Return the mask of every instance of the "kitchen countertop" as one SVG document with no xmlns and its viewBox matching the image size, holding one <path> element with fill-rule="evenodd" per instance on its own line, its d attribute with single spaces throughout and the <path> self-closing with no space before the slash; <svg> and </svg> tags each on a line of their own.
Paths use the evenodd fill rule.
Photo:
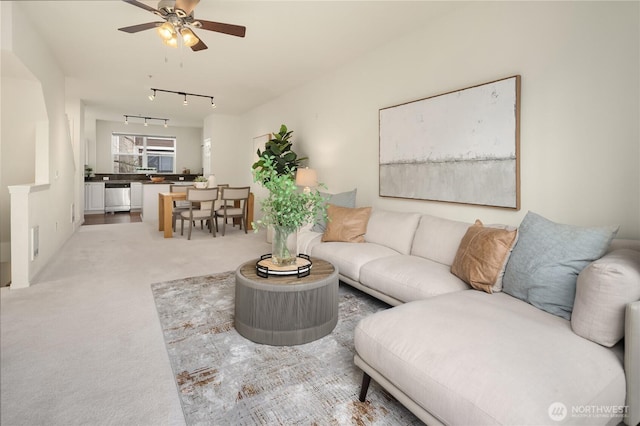
<svg viewBox="0 0 640 426">
<path fill-rule="evenodd" d="M 141 180 L 112 179 L 108 180 L 85 180 L 85 183 L 115 183 L 117 184 L 138 182 L 142 184 L 193 184 L 193 181 L 189 181 L 185 180 L 181 181 L 177 180 L 167 180 L 160 182 L 153 182 L 150 180 Z"/>
</svg>

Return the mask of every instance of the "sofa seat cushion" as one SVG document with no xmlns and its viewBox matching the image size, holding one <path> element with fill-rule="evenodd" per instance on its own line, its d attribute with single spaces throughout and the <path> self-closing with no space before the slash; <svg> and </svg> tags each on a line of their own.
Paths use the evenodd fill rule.
<svg viewBox="0 0 640 426">
<path fill-rule="evenodd" d="M 328 261 L 338 268 L 338 273 L 355 281 L 359 281 L 360 275 L 360 268 L 365 264 L 373 260 L 390 256 L 401 256 L 398 252 L 387 247 L 376 244 L 368 243 L 324 242 L 311 248 L 311 255 Z"/>
<path fill-rule="evenodd" d="M 612 422 L 612 418 L 571 416 L 572 408 L 587 409 L 594 406 L 609 407 L 625 406 L 625 377 L 619 348 L 609 349 L 578 336 L 572 332 L 569 321 L 545 312 L 504 293 L 490 294 L 478 291 L 463 291 L 405 304 L 368 316 L 357 325 L 354 338 L 356 351 L 363 360 L 423 408 L 446 424 L 480 424 L 529 425 L 554 424 L 549 415 L 549 407 L 555 403 L 563 403 L 569 411 L 562 424 L 603 424 Z"/>
<path fill-rule="evenodd" d="M 470 289 L 469 285 L 451 273 L 449 266 L 416 256 L 401 255 L 382 258 L 367 263 L 360 269 L 360 283 L 404 302 L 419 300 L 446 293 Z"/>
</svg>

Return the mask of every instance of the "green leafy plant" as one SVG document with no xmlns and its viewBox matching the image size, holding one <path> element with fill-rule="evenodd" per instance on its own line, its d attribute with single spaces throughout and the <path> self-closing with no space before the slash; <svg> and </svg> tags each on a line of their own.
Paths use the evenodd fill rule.
<svg viewBox="0 0 640 426">
<path fill-rule="evenodd" d="M 208 179 L 206 177 L 202 176 L 198 176 L 193 180 L 196 182 L 208 182 Z"/>
<path fill-rule="evenodd" d="M 262 166 L 253 170 L 254 181 L 262 184 L 269 192 L 268 197 L 262 200 L 261 209 L 263 214 L 262 219 L 252 223 L 256 232 L 259 227 L 266 227 L 270 225 L 286 228 L 289 232 L 293 232 L 303 225 L 316 219 L 316 215 L 326 215 L 325 200 L 317 189 L 306 193 L 300 190 L 295 184 L 294 170 L 287 166 L 282 170 L 277 168 L 277 163 L 274 156 L 262 156 Z M 322 183 L 318 187 L 325 187 Z"/>
<path fill-rule="evenodd" d="M 273 138 L 266 142 L 264 151 L 258 149 L 257 153 L 259 160 L 254 163 L 252 167 L 255 170 L 262 170 L 265 166 L 266 159 L 271 159 L 272 163 L 271 167 L 276 171 L 278 175 L 287 174 L 292 174 L 299 166 L 301 162 L 307 160 L 307 157 L 298 158 L 296 153 L 292 149 L 292 141 L 290 141 L 293 131 L 288 130 L 287 126 L 282 124 L 279 132 L 273 134 Z"/>
</svg>

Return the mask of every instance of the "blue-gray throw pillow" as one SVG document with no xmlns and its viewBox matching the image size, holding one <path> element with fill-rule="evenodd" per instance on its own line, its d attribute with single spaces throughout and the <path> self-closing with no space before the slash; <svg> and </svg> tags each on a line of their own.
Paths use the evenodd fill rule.
<svg viewBox="0 0 640 426">
<path fill-rule="evenodd" d="M 326 204 L 332 204 L 337 206 L 351 208 L 355 208 L 357 188 L 351 191 L 335 194 L 330 194 L 321 192 L 322 197 L 326 199 Z M 326 221 L 323 215 L 320 214 L 316 217 L 314 226 L 311 229 L 316 232 L 324 232 L 326 229 Z"/>
<path fill-rule="evenodd" d="M 545 311 L 569 320 L 571 316 L 575 296 L 577 276 L 589 263 L 603 256 L 606 252 L 619 227 L 599 227 L 589 228 L 555 223 L 529 211 L 519 227 L 519 238 L 507 264 L 503 280 L 503 292 L 525 301 Z"/>
</svg>

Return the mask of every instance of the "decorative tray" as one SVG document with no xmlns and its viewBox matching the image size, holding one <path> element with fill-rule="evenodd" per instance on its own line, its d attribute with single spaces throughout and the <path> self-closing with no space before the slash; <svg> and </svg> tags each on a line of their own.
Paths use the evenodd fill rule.
<svg viewBox="0 0 640 426">
<path fill-rule="evenodd" d="M 312 265 L 310 257 L 304 254 L 299 254 L 294 265 L 282 266 L 274 264 L 271 259 L 272 254 L 266 254 L 261 256 L 259 260 L 256 263 L 256 274 L 260 277 L 267 278 L 271 275 L 287 276 L 291 275 L 295 275 L 299 278 L 309 276 Z"/>
</svg>

